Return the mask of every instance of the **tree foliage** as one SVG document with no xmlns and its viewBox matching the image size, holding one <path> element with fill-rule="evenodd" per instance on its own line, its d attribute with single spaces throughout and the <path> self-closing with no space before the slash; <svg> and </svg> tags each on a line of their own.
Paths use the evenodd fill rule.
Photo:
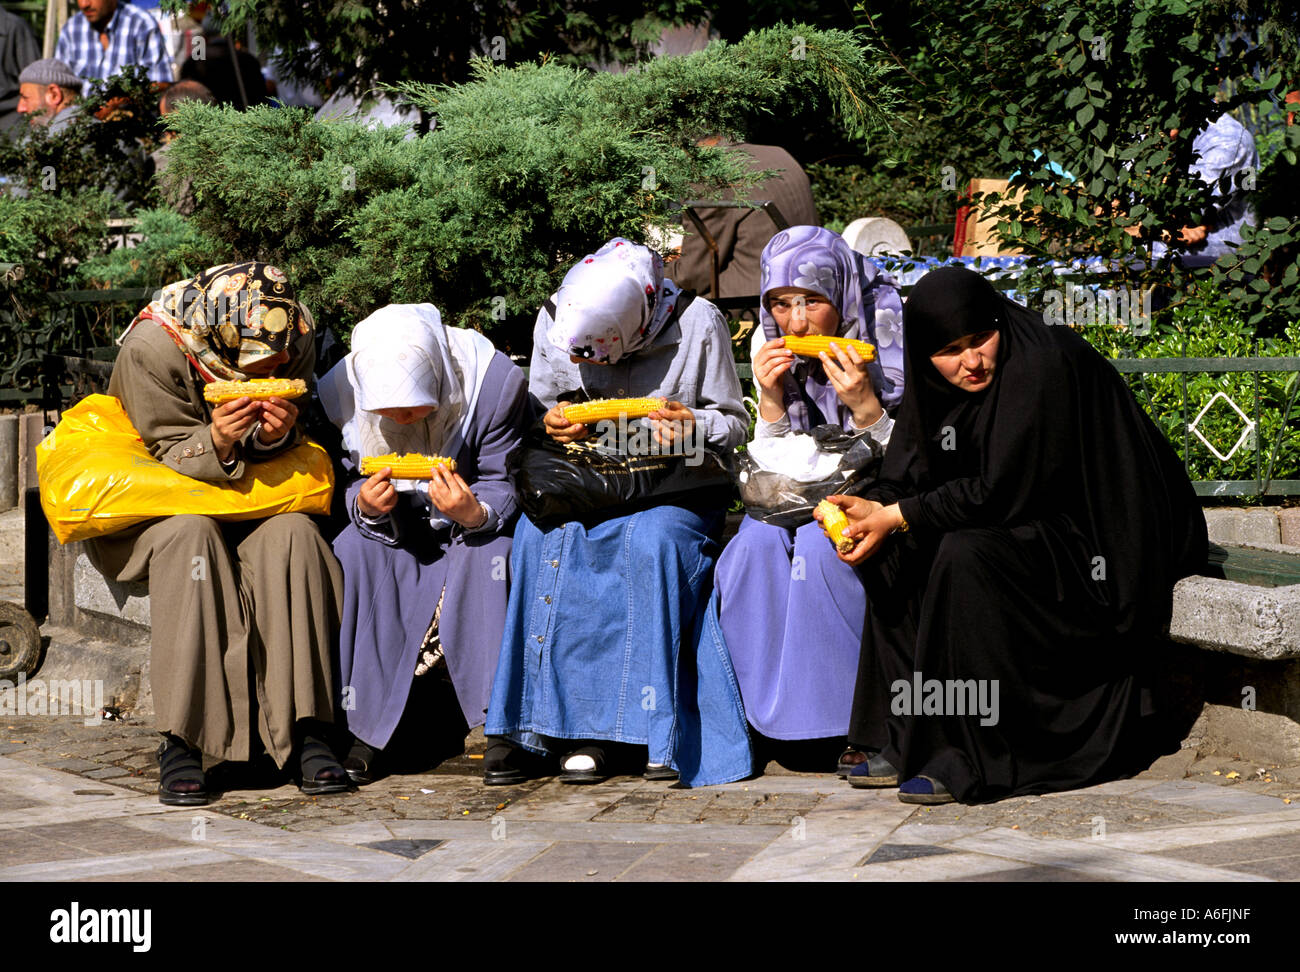
<svg viewBox="0 0 1300 972">
<path fill-rule="evenodd" d="M 436 119 L 430 133 L 316 120 L 302 112 L 279 109 L 232 110 L 183 103 L 169 119 L 178 136 L 170 150 L 169 171 L 191 180 L 198 205 L 191 222 L 225 254 L 273 261 L 284 267 L 319 316 L 345 333 L 359 317 L 387 302 L 433 301 L 455 323 L 477 326 L 525 352 L 533 315 L 574 260 L 616 234 L 649 242 L 679 222 L 675 204 L 701 185 L 712 191 L 752 185 L 754 176 L 732 153 L 695 144 L 704 133 L 745 137 L 751 120 L 766 113 L 811 109 L 860 136 L 883 126 L 889 97 L 877 58 L 854 35 L 797 25 L 756 32 L 735 45 L 717 42 L 704 51 L 659 60 L 624 74 L 586 72 L 550 62 L 508 67 L 480 58 L 469 83 L 441 86 L 406 83 L 399 92 Z"/>
<path fill-rule="evenodd" d="M 1005 0 L 972 4 L 943 1 L 928 5 L 915 21 L 917 84 L 944 90 L 948 103 L 942 123 L 957 139 L 989 145 L 996 171 L 971 174 L 1013 174 L 1009 194 L 984 200 L 997 208 L 1003 240 L 1037 259 L 1024 291 L 1051 287 L 1049 261 L 1072 254 L 1115 257 L 1132 285 L 1173 282 L 1178 291 L 1186 288 L 1171 252 L 1161 262 L 1139 261 L 1152 243 L 1200 222 L 1213 205 L 1212 188 L 1189 173 L 1196 133 L 1226 110 L 1267 109 L 1297 84 L 1297 33 L 1300 11 L 1291 3 L 1158 0 L 1057 0 L 1031 5 Z M 1246 284 L 1247 275 L 1260 272 L 1296 232 L 1295 214 L 1259 213 L 1267 228 L 1220 266 L 1252 325 L 1277 329 L 1300 317 L 1300 300 L 1263 280 Z M 1241 173 L 1236 184 L 1219 186 L 1220 192 L 1250 190 L 1259 173 Z M 1280 280 L 1295 280 L 1293 269 L 1275 268 Z"/>
<path fill-rule="evenodd" d="M 449 4 L 439 0 L 390 0 L 384 3 L 337 0 L 327 3 L 304 3 L 299 0 L 227 0 L 215 13 L 221 32 L 241 34 L 251 26 L 263 51 L 276 55 L 277 64 L 286 74 L 326 90 L 346 90 L 357 94 L 379 85 L 405 82 L 456 83 L 472 78 L 471 59 L 480 55 L 508 64 L 533 63 L 543 56 L 557 63 L 579 68 L 599 64 L 628 64 L 644 60 L 665 28 L 703 20 L 707 6 L 697 0 L 662 0 L 634 5 L 612 0 L 549 0 L 524 6 L 499 0 Z M 166 7 L 179 11 L 184 0 L 167 0 Z"/>
</svg>

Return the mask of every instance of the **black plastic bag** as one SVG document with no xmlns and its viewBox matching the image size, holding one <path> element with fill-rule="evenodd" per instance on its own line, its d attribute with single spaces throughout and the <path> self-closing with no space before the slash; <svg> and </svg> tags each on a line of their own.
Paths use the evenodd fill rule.
<svg viewBox="0 0 1300 972">
<path fill-rule="evenodd" d="M 737 480 L 741 500 L 748 515 L 765 523 L 794 529 L 813 520 L 813 511 L 818 502 L 830 495 L 857 495 L 865 491 L 877 478 L 883 458 L 883 449 L 868 433 L 850 434 L 837 426 L 828 424 L 815 427 L 808 433 L 817 443 L 820 452 L 841 454 L 840 462 L 833 476 L 816 482 L 802 482 L 779 473 L 761 468 L 747 452 L 736 458 Z"/>
<path fill-rule="evenodd" d="M 730 492 L 733 478 L 728 461 L 706 448 L 693 455 L 629 455 L 600 446 L 596 439 L 563 445 L 554 441 L 540 425 L 534 427 L 510 459 L 521 508 L 536 523 L 557 523 L 605 513 L 628 512 L 691 495 L 693 502 L 707 496 L 700 491 L 716 491 L 720 496 Z"/>
</svg>

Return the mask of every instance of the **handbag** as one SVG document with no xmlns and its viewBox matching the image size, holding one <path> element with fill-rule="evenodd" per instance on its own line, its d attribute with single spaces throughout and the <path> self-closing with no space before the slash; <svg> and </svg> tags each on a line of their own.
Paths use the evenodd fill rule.
<svg viewBox="0 0 1300 972">
<path fill-rule="evenodd" d="M 730 492 L 732 480 L 728 459 L 706 448 L 693 455 L 671 454 L 629 454 L 603 445 L 598 441 L 582 441 L 566 444 L 555 442 L 540 422 L 527 432 L 522 444 L 511 454 L 510 460 L 521 508 L 535 523 L 556 523 L 619 510 L 630 512 L 639 507 L 669 503 L 691 493 L 693 501 L 703 499 L 701 491 Z"/>
</svg>

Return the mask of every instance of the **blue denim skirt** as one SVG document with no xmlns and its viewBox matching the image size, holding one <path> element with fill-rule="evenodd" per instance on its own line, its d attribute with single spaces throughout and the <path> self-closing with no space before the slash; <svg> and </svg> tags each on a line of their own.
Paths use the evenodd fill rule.
<svg viewBox="0 0 1300 972">
<path fill-rule="evenodd" d="M 717 543 L 712 536 L 722 517 L 675 506 L 659 506 L 592 524 L 571 522 L 543 530 L 521 515 L 515 533 L 511 559 L 512 579 L 506 622 L 485 730 L 486 734 L 509 736 L 530 749 L 546 752 L 544 737 L 602 740 L 647 745 L 650 762 L 673 766 L 688 787 L 729 782 L 752 775 L 753 760 L 739 687 L 723 640 L 717 632 L 704 636 Z"/>
</svg>

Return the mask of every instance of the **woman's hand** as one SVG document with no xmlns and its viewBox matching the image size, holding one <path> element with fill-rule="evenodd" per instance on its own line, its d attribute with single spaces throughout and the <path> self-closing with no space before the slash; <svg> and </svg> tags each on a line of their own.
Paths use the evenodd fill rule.
<svg viewBox="0 0 1300 972">
<path fill-rule="evenodd" d="M 904 520 L 897 503 L 886 506 L 876 502 L 853 497 L 837 497 L 827 497 L 844 509 L 850 521 L 844 532 L 848 538 L 858 538 L 858 544 L 846 554 L 839 554 L 840 559 L 853 566 L 857 566 L 877 553 L 886 538 L 900 527 Z"/>
<path fill-rule="evenodd" d="M 795 363 L 795 355 L 784 346 L 784 338 L 776 338 L 766 342 L 760 347 L 753 360 L 753 374 L 760 388 L 759 412 L 761 417 L 768 422 L 778 421 L 785 413 L 782 378 Z"/>
<path fill-rule="evenodd" d="M 867 363 L 851 345 L 834 344 L 834 358 L 829 352 L 821 352 L 820 357 L 826 374 L 841 401 L 852 411 L 854 424 L 859 428 L 866 428 L 878 421 L 883 413 L 868 372 Z"/>
<path fill-rule="evenodd" d="M 548 434 L 557 442 L 565 444 L 585 438 L 588 433 L 586 426 L 580 423 L 571 423 L 564 415 L 564 408 L 573 403 L 565 401 L 560 401 L 544 415 L 544 426 Z"/>
<path fill-rule="evenodd" d="M 662 446 L 667 446 L 688 437 L 695 421 L 691 410 L 677 401 L 667 401 L 665 406 L 650 413 L 647 417 L 651 420 L 656 443 Z"/>
<path fill-rule="evenodd" d="M 376 517 L 392 512 L 397 503 L 397 492 L 391 481 L 392 467 L 385 467 L 367 479 L 363 484 L 358 495 L 358 507 L 365 516 Z"/>
<path fill-rule="evenodd" d="M 436 509 L 466 529 L 474 529 L 481 526 L 486 522 L 487 516 L 478 500 L 460 475 L 442 465 L 434 466 L 433 475 L 429 484 L 429 495 Z"/>
<path fill-rule="evenodd" d="M 245 396 L 217 406 L 212 410 L 211 435 L 218 459 L 226 463 L 231 457 L 234 444 L 242 439 L 248 429 L 262 416 L 262 404 Z"/>
<path fill-rule="evenodd" d="M 268 445 L 279 440 L 292 429 L 298 415 L 298 409 L 292 402 L 278 397 L 272 397 L 261 402 L 261 427 L 257 434 L 258 440 L 264 445 Z"/>
</svg>

